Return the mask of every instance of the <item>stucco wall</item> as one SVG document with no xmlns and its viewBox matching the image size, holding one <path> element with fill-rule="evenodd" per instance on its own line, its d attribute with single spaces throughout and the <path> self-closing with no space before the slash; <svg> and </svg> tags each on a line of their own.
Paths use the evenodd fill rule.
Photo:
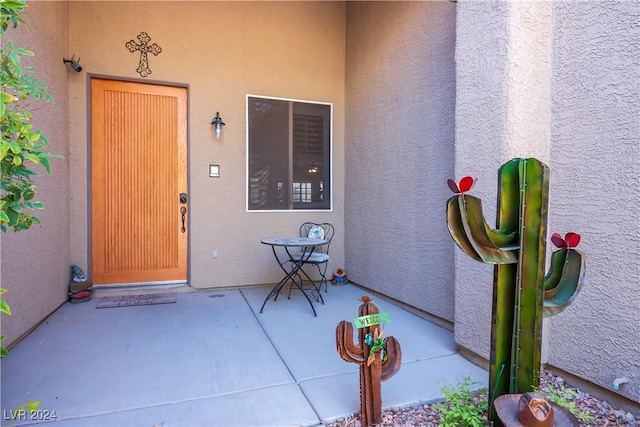
<svg viewBox="0 0 640 427">
<path fill-rule="evenodd" d="M 69 170 L 67 160 L 51 159 L 52 174 L 48 176 L 42 167 L 34 166 L 34 170 L 43 173 L 34 180 L 36 184 L 36 199 L 44 202 L 45 209 L 36 213 L 42 224 L 27 231 L 16 233 L 11 231 L 0 235 L 1 256 L 0 279 L 2 287 L 9 290 L 2 298 L 7 300 L 12 310 L 12 316 L 2 315 L 2 334 L 6 335 L 3 345 L 9 345 L 65 301 L 68 281 L 70 276 L 69 203 Z M 36 71 L 35 76 L 46 84 L 55 101 L 55 105 L 30 101 L 34 128 L 42 131 L 49 141 L 47 151 L 68 156 L 68 104 L 67 67 L 63 65 L 62 58 L 67 57 L 68 21 L 67 2 L 29 2 L 26 12 L 21 16 L 27 24 L 7 32 L 17 46 L 31 50 L 35 53 L 35 57 L 23 57 L 22 66 L 32 66 Z"/>
<path fill-rule="evenodd" d="M 480 179 L 473 191 L 485 201 L 485 206 L 495 206 L 498 167 L 512 157 L 537 157 L 551 167 L 548 233 L 575 231 L 582 235 L 581 249 L 587 258 L 586 286 L 571 307 L 545 322 L 543 361 L 606 388 L 619 376 L 626 376 L 631 381 L 619 393 L 639 402 L 638 384 L 640 344 L 638 298 L 640 239 L 638 168 L 640 161 L 640 116 L 638 36 L 639 9 L 636 2 L 483 2 L 459 0 L 457 4 L 457 35 L 456 176 L 471 175 Z M 484 357 L 489 358 L 492 268 L 473 261 L 456 250 L 456 313 L 455 335 L 458 343 Z M 485 212 L 489 223 L 495 222 L 494 212 L 489 208 Z"/>
<path fill-rule="evenodd" d="M 457 5 L 456 76 L 457 81 L 455 170 L 456 180 L 468 175 L 478 179 L 472 193 L 483 200 L 485 218 L 489 224 L 495 224 L 497 193 L 497 171 L 502 164 L 515 157 L 535 157 L 548 165 L 550 124 L 549 120 L 550 32 L 551 6 L 547 2 L 460 1 Z M 458 343 L 488 359 L 490 350 L 490 333 L 493 285 L 493 266 L 474 261 L 456 248 L 455 255 L 456 293 L 455 334 Z"/>
<path fill-rule="evenodd" d="M 85 71 L 71 79 L 71 151 L 73 203 L 72 208 L 72 256 L 88 264 L 87 80 L 90 73 L 143 80 L 137 72 L 139 53 L 130 53 L 124 45 L 144 31 L 163 49 L 158 56 L 148 55 L 152 74 L 145 79 L 189 85 L 189 102 L 190 284 L 195 287 L 218 287 L 277 282 L 282 275 L 269 248 L 260 244 L 260 238 L 296 234 L 301 223 L 308 220 L 332 222 L 336 227 L 330 268 L 343 266 L 344 136 L 344 58 L 345 10 L 342 2 L 133 2 L 92 1 L 88 2 L 70 2 L 70 51 L 81 57 Z M 329 102 L 334 105 L 333 152 L 333 212 L 249 213 L 245 211 L 246 177 L 246 94 L 250 94 Z M 226 122 L 224 141 L 213 140 L 210 123 L 217 110 Z M 214 179 L 208 177 L 208 164 L 220 164 L 221 178 Z M 219 250 L 219 259 L 210 258 L 213 247 Z"/>
<path fill-rule="evenodd" d="M 453 145 L 455 90 L 455 71 L 453 54 L 455 38 L 455 2 L 348 2 L 347 7 L 347 103 L 345 228 L 347 235 L 345 245 L 347 271 L 349 279 L 447 320 L 453 321 L 453 245 L 444 220 L 444 202 L 447 196 L 446 180 L 453 176 L 454 152 Z"/>
<path fill-rule="evenodd" d="M 640 3 L 630 1 L 610 1 L 606 2 L 556 2 L 553 9 L 553 29 L 552 130 L 551 157 L 552 179 L 550 230 L 579 232 L 583 238 L 578 248 L 586 254 L 586 285 L 572 306 L 549 321 L 549 363 L 609 389 L 616 377 L 628 377 L 629 383 L 620 387 L 620 394 L 640 402 L 640 19 Z"/>
</svg>

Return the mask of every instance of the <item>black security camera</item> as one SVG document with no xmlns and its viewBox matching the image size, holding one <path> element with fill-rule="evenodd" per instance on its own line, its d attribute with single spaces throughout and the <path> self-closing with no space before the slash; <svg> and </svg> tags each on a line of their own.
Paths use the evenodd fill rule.
<svg viewBox="0 0 640 427">
<path fill-rule="evenodd" d="M 80 58 L 76 61 L 73 56 L 72 59 L 67 59 L 63 58 L 63 63 L 67 64 L 68 63 L 71 69 L 77 72 L 81 72 L 83 68 L 79 63 L 80 59 Z"/>
</svg>

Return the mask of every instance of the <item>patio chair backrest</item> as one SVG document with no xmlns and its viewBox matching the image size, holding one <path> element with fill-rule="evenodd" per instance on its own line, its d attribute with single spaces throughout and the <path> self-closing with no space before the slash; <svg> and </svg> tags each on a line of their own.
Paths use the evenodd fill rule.
<svg viewBox="0 0 640 427">
<path fill-rule="evenodd" d="M 327 253 L 329 252 L 329 247 L 334 234 L 334 228 L 332 224 L 328 223 L 322 223 L 306 222 L 301 225 L 300 230 L 300 236 L 304 237 L 320 239 L 324 239 L 329 241 L 329 243 L 319 248 L 322 252 Z"/>
</svg>

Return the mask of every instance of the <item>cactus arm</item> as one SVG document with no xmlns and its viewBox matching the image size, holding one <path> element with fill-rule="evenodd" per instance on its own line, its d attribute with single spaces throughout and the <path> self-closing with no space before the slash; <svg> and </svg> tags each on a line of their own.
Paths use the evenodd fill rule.
<svg viewBox="0 0 640 427">
<path fill-rule="evenodd" d="M 567 250 L 558 250 L 553 252 L 551 256 L 551 265 L 547 274 L 545 275 L 544 282 L 545 296 L 547 291 L 556 288 L 562 277 L 564 266 L 567 256 Z"/>
<path fill-rule="evenodd" d="M 518 249 L 517 242 L 518 233 L 515 231 L 510 232 L 501 230 L 496 230 L 489 228 L 485 221 L 484 226 L 485 230 L 490 241 L 497 247 L 504 250 L 513 250 Z"/>
<path fill-rule="evenodd" d="M 455 242 L 463 252 L 476 261 L 483 262 L 481 257 L 477 254 L 465 232 L 460 211 L 458 199 L 463 196 L 454 196 L 447 200 L 447 207 L 446 211 L 447 215 L 447 222 L 448 228 L 452 237 Z"/>
<path fill-rule="evenodd" d="M 340 357 L 347 362 L 359 364 L 364 363 L 364 353 L 360 346 L 355 345 L 353 342 L 353 327 L 351 323 L 347 321 L 341 321 L 336 328 L 336 341 L 337 351 Z"/>
<path fill-rule="evenodd" d="M 381 381 L 385 381 L 394 375 L 398 372 L 401 366 L 402 357 L 402 353 L 400 345 L 398 341 L 393 337 L 388 337 L 384 339 L 387 357 L 387 359 L 382 362 L 382 370 Z"/>
<path fill-rule="evenodd" d="M 519 166 L 521 195 L 520 246 L 515 307 L 514 337 L 512 351 L 512 387 L 516 387 L 511 393 L 528 392 L 539 385 L 540 378 L 542 319 L 542 309 L 544 285 L 544 264 L 546 253 L 546 234 L 548 199 L 548 167 L 535 159 L 526 159 L 521 161 Z"/>
<path fill-rule="evenodd" d="M 476 251 L 485 263 L 496 264 L 509 264 L 518 262 L 515 252 L 511 249 L 503 250 L 491 241 L 487 232 L 490 229 L 484 219 L 481 200 L 472 196 L 467 195 L 458 198 L 463 226 L 471 244 Z M 510 232 L 509 237 L 500 240 L 503 242 L 511 241 L 513 237 Z M 494 238 L 500 234 L 496 232 L 493 232 Z"/>
<path fill-rule="evenodd" d="M 547 317 L 557 314 L 564 310 L 569 305 L 570 305 L 577 296 L 583 284 L 585 271 L 585 259 L 582 253 L 574 249 L 568 249 L 566 252 L 566 259 L 562 271 L 562 276 L 555 287 L 544 292 L 543 315 Z"/>
</svg>

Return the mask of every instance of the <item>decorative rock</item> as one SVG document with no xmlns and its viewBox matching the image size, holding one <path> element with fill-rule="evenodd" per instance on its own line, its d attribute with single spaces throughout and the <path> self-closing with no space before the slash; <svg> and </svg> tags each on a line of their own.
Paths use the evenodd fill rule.
<svg viewBox="0 0 640 427">
<path fill-rule="evenodd" d="M 549 384 L 558 395 L 564 385 L 564 388 L 575 392 L 575 406 L 588 413 L 590 418 L 589 423 L 583 423 L 583 427 L 601 427 L 605 426 L 628 427 L 636 427 L 640 425 L 637 419 L 633 414 L 612 407 L 608 402 L 600 400 L 580 390 L 568 386 L 563 378 L 547 372 L 541 372 L 541 388 L 546 388 Z M 442 414 L 432 405 L 425 404 L 401 409 L 383 411 L 385 419 L 381 425 L 387 427 L 407 427 L 411 426 L 430 427 L 437 427 L 440 423 Z M 326 425 L 328 427 L 361 427 L 358 413 L 350 417 L 340 419 Z M 476 398 L 486 400 L 486 395 L 479 394 Z M 390 421 L 386 420 L 387 415 L 391 417 Z"/>
</svg>

